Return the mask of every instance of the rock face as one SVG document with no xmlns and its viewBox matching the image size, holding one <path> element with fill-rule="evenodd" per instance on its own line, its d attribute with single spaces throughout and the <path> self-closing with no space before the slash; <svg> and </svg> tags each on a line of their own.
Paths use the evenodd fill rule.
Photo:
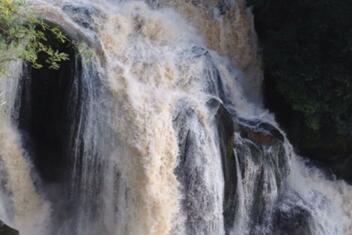
<svg viewBox="0 0 352 235">
<path fill-rule="evenodd" d="M 247 0 L 250 4 L 254 6 L 255 26 L 262 51 L 262 56 L 264 72 L 264 93 L 266 106 L 273 112 L 299 154 L 312 159 L 326 166 L 338 176 L 352 182 L 352 174 L 350 170 L 352 163 L 352 118 L 350 114 L 352 110 L 352 102 L 351 91 L 352 83 L 351 76 L 352 50 L 345 50 L 351 46 L 351 37 L 352 17 L 350 13 L 352 9 L 352 2 L 347 0 L 336 1 L 326 0 L 311 1 Z"/>
<path fill-rule="evenodd" d="M 83 27 L 87 29 L 93 30 L 97 30 L 97 25 L 95 21 L 94 23 L 93 17 L 98 17 L 105 18 L 99 10 L 91 6 L 82 5 L 78 4 L 68 4 L 64 6 L 63 7 L 63 11 L 71 17 L 73 21 L 74 21 Z"/>
<path fill-rule="evenodd" d="M 282 133 L 276 128 L 270 124 L 268 123 L 263 122 L 259 120 L 251 120 L 239 119 L 238 122 L 239 130 L 244 138 L 245 138 L 249 139 L 255 143 L 260 144 L 268 145 L 272 145 L 278 142 L 279 141 L 283 142 L 284 141 L 284 137 Z"/>
<path fill-rule="evenodd" d="M 19 232 L 13 229 L 5 224 L 1 221 L 0 222 L 0 235 L 19 235 Z"/>
<path fill-rule="evenodd" d="M 238 224 L 238 217 L 244 216 L 238 213 L 239 210 L 248 210 L 254 227 L 250 229 L 252 234 L 262 234 L 257 230 L 257 226 L 262 227 L 269 226 L 268 231 L 272 231 L 272 234 L 281 235 L 287 234 L 298 235 L 310 235 L 309 223 L 310 215 L 308 211 L 297 205 L 296 201 L 301 200 L 297 195 L 276 194 L 276 192 L 281 192 L 282 183 L 289 173 L 288 160 L 285 156 L 284 144 L 285 138 L 279 129 L 269 123 L 263 122 L 257 119 L 251 120 L 240 118 L 236 114 L 232 113 L 221 103 L 216 99 L 210 99 L 207 103 L 209 107 L 215 114 L 215 121 L 218 131 L 220 144 L 223 173 L 225 182 L 223 210 L 224 216 L 224 221 L 226 234 L 232 234 L 233 230 Z M 254 184 L 254 188 L 248 187 L 247 190 L 253 189 L 253 198 L 247 199 L 253 203 L 243 208 L 241 201 L 243 188 L 249 186 L 247 180 Z M 266 195 L 275 195 L 279 196 L 278 200 L 270 201 Z M 274 181 L 268 180 L 268 172 L 274 173 L 275 177 Z M 276 204 L 272 210 L 268 205 Z M 246 178 L 250 175 L 255 177 L 250 179 Z"/>
<path fill-rule="evenodd" d="M 292 192 L 288 200 L 280 201 L 277 209 L 274 216 L 274 227 L 275 235 L 284 235 L 288 234 L 293 235 L 312 235 L 309 225 L 311 217 L 311 215 L 308 210 L 299 205 L 304 201 L 297 195 Z M 289 210 L 286 208 L 290 208 Z"/>
<path fill-rule="evenodd" d="M 208 105 L 216 110 L 215 120 L 218 130 L 222 161 L 222 165 L 225 183 L 224 201 L 223 206 L 224 210 L 225 228 L 231 228 L 233 225 L 233 216 L 235 213 L 236 207 L 236 203 L 234 199 L 236 196 L 236 184 L 237 180 L 236 171 L 236 163 L 233 154 L 234 133 L 235 129 L 234 124 L 232 118 L 230 114 L 224 106 L 215 99 L 211 99 L 208 101 Z"/>
<path fill-rule="evenodd" d="M 226 234 L 231 234 L 241 216 L 238 211 L 248 210 L 248 217 L 257 225 L 264 227 L 279 222 L 286 221 L 288 225 L 284 228 L 277 228 L 277 231 L 283 231 L 294 221 L 302 221 L 307 224 L 306 218 L 299 215 L 300 208 L 297 208 L 297 215 L 291 215 L 296 209 L 289 205 L 285 207 L 287 211 L 274 211 L 271 207 L 277 201 L 272 199 L 266 195 L 277 195 L 288 172 L 287 161 L 283 147 L 284 137 L 279 130 L 270 124 L 255 120 L 247 120 L 239 118 L 229 112 L 225 106 L 218 99 L 210 98 L 207 104 L 217 130 L 217 138 L 220 151 L 222 172 L 224 181 L 224 196 L 222 205 L 224 217 L 224 225 Z M 197 113 L 192 107 L 188 107 L 186 102 L 180 102 L 181 109 L 174 116 L 174 127 L 178 134 L 180 153 L 180 161 L 176 173 L 181 184 L 185 195 L 183 205 L 187 215 L 187 221 L 186 230 L 187 234 L 197 233 L 199 227 L 206 227 L 209 222 L 203 222 L 203 215 L 196 214 L 194 209 L 201 210 L 207 213 L 207 208 L 213 204 L 212 198 L 205 188 L 202 174 L 205 163 L 203 157 L 204 153 L 199 154 L 204 143 L 198 141 L 195 129 L 202 128 L 202 121 L 197 117 Z M 253 196 L 245 207 L 241 201 L 245 197 L 242 193 L 245 188 L 252 191 L 247 194 Z M 297 235 L 307 228 L 297 229 Z M 194 201 L 199 196 L 205 200 Z M 253 227 L 253 235 L 258 233 Z M 253 183 L 253 187 L 247 185 Z M 271 217 L 276 218 L 274 221 Z"/>
<path fill-rule="evenodd" d="M 33 162 L 43 180 L 49 182 L 60 182 L 67 176 L 66 172 L 69 162 L 67 155 L 67 138 L 64 133 L 69 133 L 70 128 L 69 123 L 73 123 L 73 116 L 78 108 L 69 106 L 73 103 L 71 96 L 72 91 L 74 91 L 76 83 L 74 75 L 74 70 L 79 70 L 81 65 L 75 59 L 76 55 L 74 49 L 69 43 L 62 45 L 55 41 L 51 40 L 52 45 L 55 49 L 61 47 L 59 51 L 63 51 L 69 55 L 70 60 L 65 62 L 60 65 L 60 69 L 56 71 L 49 69 L 44 66 L 42 69 L 34 69 L 29 66 L 26 67 L 23 76 L 20 81 L 20 89 L 18 93 L 17 103 L 21 104 L 19 107 L 18 126 L 22 134 L 22 139 L 25 149 L 31 153 Z M 46 57 L 40 56 L 39 61 L 45 61 Z"/>
</svg>

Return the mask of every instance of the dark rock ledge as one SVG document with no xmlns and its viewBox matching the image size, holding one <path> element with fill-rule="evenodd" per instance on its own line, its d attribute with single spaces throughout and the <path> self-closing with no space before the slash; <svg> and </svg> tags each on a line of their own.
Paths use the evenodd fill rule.
<svg viewBox="0 0 352 235">
<path fill-rule="evenodd" d="M 0 235 L 19 235 L 19 232 L 16 230 L 8 226 L 1 221 L 0 222 Z"/>
</svg>

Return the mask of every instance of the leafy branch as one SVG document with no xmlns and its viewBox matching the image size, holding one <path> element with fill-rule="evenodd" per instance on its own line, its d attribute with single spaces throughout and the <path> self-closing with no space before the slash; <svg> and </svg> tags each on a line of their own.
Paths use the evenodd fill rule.
<svg viewBox="0 0 352 235">
<path fill-rule="evenodd" d="M 57 69 L 60 67 L 60 63 L 69 59 L 69 56 L 65 53 L 51 47 L 46 36 L 45 32 L 50 32 L 59 43 L 64 43 L 68 41 L 67 37 L 63 33 L 59 28 L 48 24 L 42 20 L 37 18 L 32 12 L 29 5 L 23 0 L 0 0 L 0 70 L 4 70 L 4 66 L 11 60 L 20 59 L 31 63 L 33 67 L 38 69 L 43 67 L 43 64 L 39 63 L 38 58 L 38 54 L 44 54 L 46 57 L 45 63 L 52 69 Z"/>
</svg>

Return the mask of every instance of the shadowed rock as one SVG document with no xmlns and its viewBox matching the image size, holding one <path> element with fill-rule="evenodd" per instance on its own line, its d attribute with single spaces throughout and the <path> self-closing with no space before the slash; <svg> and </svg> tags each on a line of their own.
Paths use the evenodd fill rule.
<svg viewBox="0 0 352 235">
<path fill-rule="evenodd" d="M 217 99 L 210 99 L 207 103 L 208 107 L 212 109 L 215 114 L 215 121 L 218 130 L 223 172 L 225 183 L 224 201 L 223 203 L 225 230 L 233 227 L 234 220 L 233 220 L 236 208 L 236 203 L 235 199 L 236 195 L 236 185 L 237 181 L 236 172 L 236 164 L 235 159 L 233 156 L 234 130 L 235 131 L 234 125 L 231 114 L 227 110 Z"/>
<path fill-rule="evenodd" d="M 246 120 L 238 117 L 238 121 L 239 129 L 241 133 L 242 137 L 249 139 L 254 142 L 258 144 L 272 145 L 279 141 L 282 142 L 284 141 L 284 135 L 275 127 L 269 123 L 263 122 L 260 120 Z"/>
<path fill-rule="evenodd" d="M 13 229 L 5 224 L 1 221 L 0 222 L 0 235 L 19 235 L 19 232 L 17 230 Z"/>
<path fill-rule="evenodd" d="M 284 235 L 288 234 L 293 235 L 312 235 L 312 233 L 309 225 L 311 222 L 312 216 L 308 210 L 303 207 L 304 203 L 304 200 L 294 193 L 288 193 L 283 201 L 279 202 L 279 205 L 276 212 L 274 216 L 274 235 Z"/>
</svg>

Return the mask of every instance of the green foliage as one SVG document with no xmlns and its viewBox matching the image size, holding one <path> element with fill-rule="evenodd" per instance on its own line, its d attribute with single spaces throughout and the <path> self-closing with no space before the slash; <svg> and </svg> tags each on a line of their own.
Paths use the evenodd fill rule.
<svg viewBox="0 0 352 235">
<path fill-rule="evenodd" d="M 49 44 L 45 32 L 50 32 L 59 43 L 64 43 L 68 40 L 59 28 L 54 26 L 49 25 L 42 20 L 38 19 L 32 12 L 29 5 L 25 1 L 17 0 L 0 0 L 0 70 L 4 71 L 7 62 L 18 59 L 21 59 L 31 63 L 34 68 L 40 68 L 44 65 L 38 62 L 38 55 L 42 54 L 46 55 L 46 64 L 52 69 L 58 69 L 61 62 L 69 59 L 67 54 L 52 48 Z"/>
<path fill-rule="evenodd" d="M 293 110 L 304 115 L 305 125 L 312 130 L 318 130 L 324 126 L 329 126 L 341 135 L 352 135 L 352 22 L 352 1 L 346 0 L 318 0 L 314 1 L 304 0 L 248 0 L 248 3 L 254 7 L 256 29 L 262 49 L 265 79 L 270 79 L 274 89 L 283 97 Z"/>
<path fill-rule="evenodd" d="M 95 55 L 96 57 L 95 51 L 90 48 L 85 42 L 77 42 L 73 44 L 75 45 L 75 47 L 78 52 L 78 53 L 82 58 L 85 62 L 89 62 Z"/>
</svg>

